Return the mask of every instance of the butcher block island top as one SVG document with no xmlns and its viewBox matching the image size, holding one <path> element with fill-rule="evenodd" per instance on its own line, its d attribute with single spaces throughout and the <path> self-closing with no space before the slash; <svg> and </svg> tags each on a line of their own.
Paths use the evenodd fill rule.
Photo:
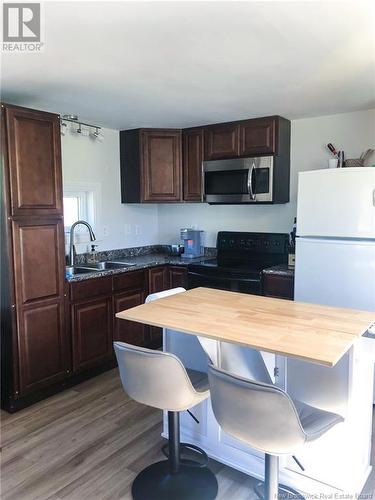
<svg viewBox="0 0 375 500">
<path fill-rule="evenodd" d="M 116 313 L 117 318 L 138 322 L 211 338 L 220 341 L 235 343 L 260 350 L 298 358 L 328 366 L 334 366 L 374 321 L 375 313 L 284 300 L 207 288 L 196 288 Z"/>
</svg>

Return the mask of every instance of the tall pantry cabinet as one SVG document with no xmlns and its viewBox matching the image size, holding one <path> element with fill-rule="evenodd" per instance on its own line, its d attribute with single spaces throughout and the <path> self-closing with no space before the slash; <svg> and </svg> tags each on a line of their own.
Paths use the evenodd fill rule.
<svg viewBox="0 0 375 500">
<path fill-rule="evenodd" d="M 2 357 L 2 407 L 12 412 L 34 398 L 38 399 L 38 392 L 59 383 L 69 376 L 71 363 L 70 354 L 71 350 L 65 323 L 64 305 L 65 295 L 64 264 L 65 259 L 61 159 L 59 115 L 1 104 L 2 170 L 2 218 L 1 293 L 2 333 L 1 337 Z"/>
</svg>

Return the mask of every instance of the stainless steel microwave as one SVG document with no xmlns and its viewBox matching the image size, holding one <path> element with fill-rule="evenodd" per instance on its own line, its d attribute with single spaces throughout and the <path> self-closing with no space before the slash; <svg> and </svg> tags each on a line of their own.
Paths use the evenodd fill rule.
<svg viewBox="0 0 375 500">
<path fill-rule="evenodd" d="M 203 175 L 202 179 L 204 196 L 204 201 L 210 204 L 232 204 L 266 202 L 273 202 L 273 156 L 266 156 L 264 157 L 256 157 L 209 161 L 203 162 Z"/>
</svg>

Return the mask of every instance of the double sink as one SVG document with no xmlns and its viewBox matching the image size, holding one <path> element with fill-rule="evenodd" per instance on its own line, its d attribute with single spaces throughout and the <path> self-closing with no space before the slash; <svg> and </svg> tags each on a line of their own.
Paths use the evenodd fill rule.
<svg viewBox="0 0 375 500">
<path fill-rule="evenodd" d="M 103 261 L 101 262 L 91 263 L 78 266 L 66 266 L 66 277 L 72 277 L 77 275 L 89 273 L 98 272 L 105 270 L 109 270 L 120 269 L 128 268 L 137 265 L 132 263 L 117 261 Z"/>
</svg>

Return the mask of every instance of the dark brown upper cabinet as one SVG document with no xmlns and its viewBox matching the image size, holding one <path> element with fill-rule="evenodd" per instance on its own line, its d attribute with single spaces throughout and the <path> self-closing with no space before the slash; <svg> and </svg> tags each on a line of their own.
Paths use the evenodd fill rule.
<svg viewBox="0 0 375 500">
<path fill-rule="evenodd" d="M 120 132 L 120 150 L 121 172 L 122 203 L 154 202 L 177 202 L 182 200 L 182 167 L 181 144 L 181 131 L 173 129 L 140 129 Z"/>
<path fill-rule="evenodd" d="M 276 151 L 276 127 L 277 121 L 273 118 L 258 119 L 254 119 L 243 122 L 240 125 L 240 156 L 251 156 L 265 154 L 274 154 Z"/>
<path fill-rule="evenodd" d="M 62 181 L 59 115 L 6 105 L 3 109 L 5 115 L 7 160 L 9 164 L 11 204 L 11 216 L 43 216 L 47 215 L 62 216 L 63 211 L 62 204 Z"/>
<path fill-rule="evenodd" d="M 202 185 L 202 161 L 268 155 L 274 156 L 274 185 L 279 195 L 274 198 L 274 203 L 283 203 L 289 200 L 290 140 L 290 122 L 284 118 L 277 116 L 266 117 L 190 128 L 182 131 L 173 129 L 139 129 L 120 132 L 121 189 L 123 203 L 203 202 Z"/>
<path fill-rule="evenodd" d="M 203 128 L 194 128 L 192 129 L 183 130 L 183 195 L 184 201 L 197 202 L 202 201 L 202 166 L 203 156 L 204 134 Z"/>
<path fill-rule="evenodd" d="M 239 155 L 240 133 L 240 128 L 238 123 L 233 124 L 219 124 L 205 127 L 204 136 L 204 160 L 210 160 L 221 159 L 237 157 Z"/>
</svg>

